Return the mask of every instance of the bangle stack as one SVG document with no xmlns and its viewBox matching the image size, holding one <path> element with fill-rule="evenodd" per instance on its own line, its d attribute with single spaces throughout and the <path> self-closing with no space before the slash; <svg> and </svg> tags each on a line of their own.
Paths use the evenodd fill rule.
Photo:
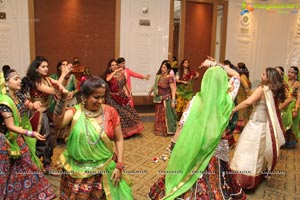
<svg viewBox="0 0 300 200">
<path fill-rule="evenodd" d="M 299 106 L 295 106 L 292 111 L 294 112 L 298 112 L 299 108 Z"/>
<path fill-rule="evenodd" d="M 33 131 L 27 130 L 26 130 L 25 135 L 28 137 L 32 137 L 30 138 L 34 137 Z"/>
<path fill-rule="evenodd" d="M 65 106 L 65 102 L 67 101 L 63 98 L 64 99 L 59 99 L 57 103 L 56 104 L 54 111 L 54 114 L 58 116 L 62 114 L 63 109 Z"/>
<path fill-rule="evenodd" d="M 116 165 L 116 169 L 118 169 L 122 171 L 125 167 L 123 162 L 117 162 Z"/>
</svg>

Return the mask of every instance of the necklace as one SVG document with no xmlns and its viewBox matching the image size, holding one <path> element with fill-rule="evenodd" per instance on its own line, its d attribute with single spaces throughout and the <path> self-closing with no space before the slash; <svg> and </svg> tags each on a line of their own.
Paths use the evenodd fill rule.
<svg viewBox="0 0 300 200">
<path fill-rule="evenodd" d="M 183 73 L 183 74 L 187 75 L 185 74 L 189 74 L 189 69 L 184 68 Z"/>
<path fill-rule="evenodd" d="M 18 103 L 20 103 L 18 98 L 15 93 L 11 95 L 9 93 L 8 96 L 10 96 L 10 97 L 14 102 L 18 109 L 22 106 Z"/>
<path fill-rule="evenodd" d="M 100 125 L 101 130 L 99 134 L 97 139 L 95 141 L 91 141 L 91 137 L 92 137 L 90 133 L 89 134 L 89 129 L 87 124 L 89 119 L 87 118 L 85 118 L 85 135 L 89 144 L 94 146 L 95 145 L 98 143 L 101 138 L 102 133 L 103 135 L 104 129 L 104 115 L 102 115 L 101 121 L 102 121 Z"/>
<path fill-rule="evenodd" d="M 166 79 L 168 75 L 169 74 L 163 73 L 162 72 L 161 77 L 162 79 Z"/>
<path fill-rule="evenodd" d="M 100 106 L 100 109 L 96 111 L 92 111 L 88 110 L 83 106 L 82 105 L 82 110 L 86 117 L 91 118 L 95 118 L 101 115 L 103 112 L 102 106 Z"/>
<path fill-rule="evenodd" d="M 119 73 L 118 71 L 114 76 L 115 78 L 119 78 L 121 75 L 120 71 Z"/>
</svg>

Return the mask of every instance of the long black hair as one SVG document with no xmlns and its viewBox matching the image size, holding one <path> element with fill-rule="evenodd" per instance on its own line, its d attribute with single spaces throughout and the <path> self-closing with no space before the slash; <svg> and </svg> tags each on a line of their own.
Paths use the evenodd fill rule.
<svg viewBox="0 0 300 200">
<path fill-rule="evenodd" d="M 166 66 L 168 70 L 168 74 L 169 73 L 171 69 L 171 65 L 169 60 L 163 60 L 158 71 L 157 71 L 156 75 L 160 75 L 161 73 L 161 68 L 163 65 L 167 65 Z"/>
<path fill-rule="evenodd" d="M 41 84 L 42 80 L 42 78 L 40 74 L 36 71 L 39 66 L 40 66 L 42 62 L 47 62 L 48 64 L 48 61 L 45 57 L 41 56 L 37 56 L 32 62 L 29 66 L 25 77 L 22 80 L 22 85 L 21 92 L 28 92 L 30 88 L 36 88 L 36 84 Z"/>
<path fill-rule="evenodd" d="M 111 59 L 110 59 L 107 65 L 107 68 L 106 69 L 101 76 L 102 79 L 106 81 L 106 76 L 111 73 L 111 66 L 112 62 L 116 62 L 118 64 L 117 60 L 113 58 Z"/>
<path fill-rule="evenodd" d="M 182 79 L 184 72 L 184 66 L 183 65 L 185 61 L 188 61 L 189 63 L 189 60 L 185 58 L 185 59 L 182 60 L 179 67 L 178 71 L 179 75 L 179 79 Z M 190 66 L 189 64 L 188 69 L 190 72 Z"/>
<path fill-rule="evenodd" d="M 275 97 L 281 102 L 283 102 L 285 99 L 285 91 L 282 77 L 276 69 L 274 68 L 268 67 L 270 68 L 266 68 L 266 75 L 268 79 L 268 84 L 273 93 L 274 97 Z"/>
</svg>

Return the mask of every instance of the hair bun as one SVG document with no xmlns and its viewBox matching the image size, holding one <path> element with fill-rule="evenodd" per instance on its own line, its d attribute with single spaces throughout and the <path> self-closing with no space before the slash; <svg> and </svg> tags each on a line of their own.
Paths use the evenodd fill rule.
<svg viewBox="0 0 300 200">
<path fill-rule="evenodd" d="M 2 70 L 4 73 L 9 71 L 11 69 L 9 65 L 4 65 L 2 68 Z"/>
</svg>

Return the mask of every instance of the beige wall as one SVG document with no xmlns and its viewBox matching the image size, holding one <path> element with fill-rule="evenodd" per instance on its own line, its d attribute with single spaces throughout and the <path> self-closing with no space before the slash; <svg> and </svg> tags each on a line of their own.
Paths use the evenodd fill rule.
<svg viewBox="0 0 300 200">
<path fill-rule="evenodd" d="M 1 70 L 3 65 L 9 65 L 16 70 L 20 75 L 24 75 L 26 71 L 27 66 L 29 65 L 30 59 L 29 36 L 29 27 L 28 25 L 30 21 L 36 20 L 28 17 L 28 6 L 27 1 L 21 0 L 5 0 L 1 1 L 0 8 L 0 12 L 6 13 L 6 19 L 0 19 L 0 63 Z"/>
<path fill-rule="evenodd" d="M 260 77 L 263 71 L 267 67 L 274 67 L 278 65 L 284 66 L 287 72 L 288 67 L 292 65 L 300 66 L 300 56 L 299 52 L 300 48 L 300 36 L 295 33 L 300 29 L 299 13 L 293 13 L 293 9 L 286 9 L 282 10 L 278 9 L 269 10 L 263 9 L 256 9 L 248 14 L 249 21 L 243 22 L 243 16 L 240 14 L 242 2 L 237 2 L 234 0 L 229 0 L 229 6 L 227 30 L 226 58 L 231 60 L 234 65 L 238 62 L 245 62 L 246 66 L 249 68 L 251 81 L 256 85 L 260 82 Z M 281 0 L 277 1 L 271 1 L 265 2 L 259 1 L 255 1 L 256 3 L 273 5 L 279 3 L 288 4 L 288 1 Z M 300 6 L 300 1 L 290 1 L 290 3 L 298 3 Z"/>
<path fill-rule="evenodd" d="M 155 75 L 159 68 L 162 60 L 168 59 L 169 39 L 169 26 L 170 4 L 170 0 L 121 0 L 121 7 L 120 44 L 120 56 L 125 58 L 127 67 L 141 74 L 151 74 L 151 80 L 144 80 L 133 78 L 131 78 L 133 95 L 138 96 L 147 96 L 149 89 L 154 85 Z M 144 102 L 152 103 L 151 98 L 144 97 L 144 100 L 134 99 L 136 105 Z M 148 27 L 140 24 L 141 20 L 149 22 Z"/>
</svg>

